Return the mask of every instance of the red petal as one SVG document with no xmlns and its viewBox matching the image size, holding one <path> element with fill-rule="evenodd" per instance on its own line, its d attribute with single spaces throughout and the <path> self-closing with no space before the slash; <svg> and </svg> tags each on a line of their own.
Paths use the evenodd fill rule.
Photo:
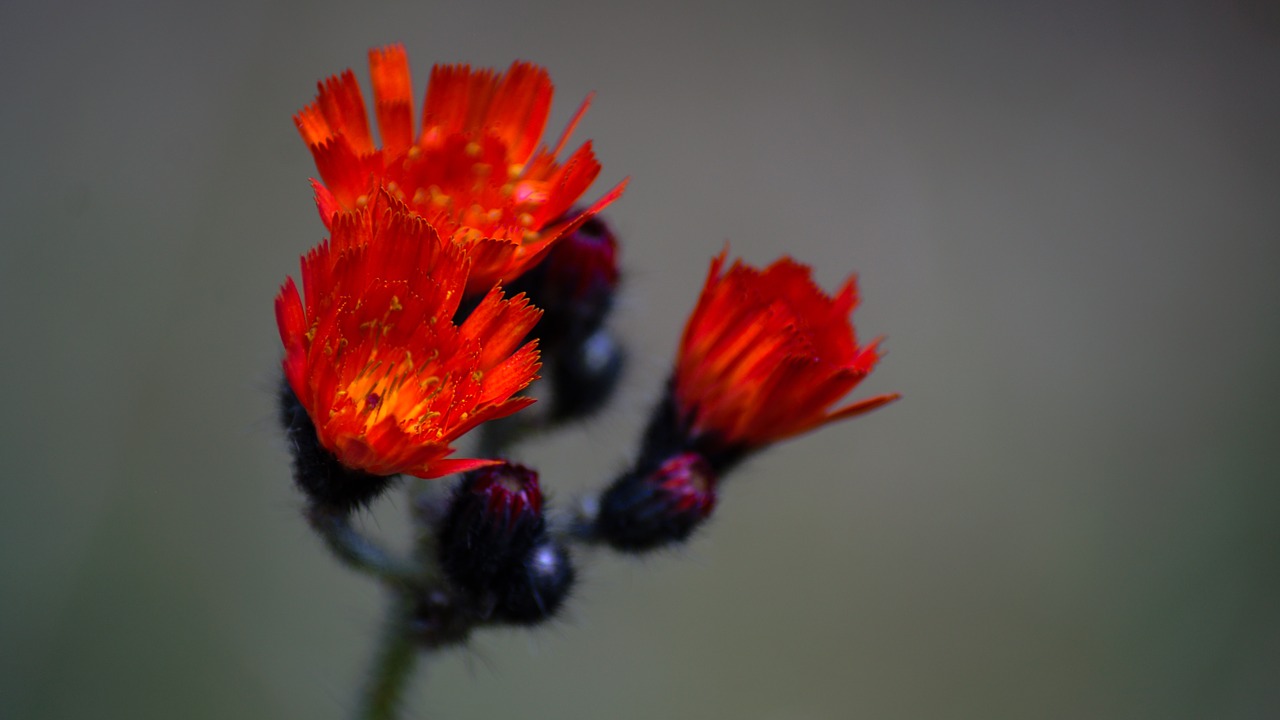
<svg viewBox="0 0 1280 720">
<path fill-rule="evenodd" d="M 375 103 L 375 111 L 384 152 L 398 154 L 406 152 L 413 145 L 412 90 L 408 59 L 403 47 L 398 44 L 378 50 L 371 50 L 369 56 Z"/>
</svg>

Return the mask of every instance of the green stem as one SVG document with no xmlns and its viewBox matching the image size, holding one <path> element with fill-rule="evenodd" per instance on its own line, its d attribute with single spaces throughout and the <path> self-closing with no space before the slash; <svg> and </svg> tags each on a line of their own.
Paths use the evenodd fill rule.
<svg viewBox="0 0 1280 720">
<path fill-rule="evenodd" d="M 419 573 L 414 565 L 393 555 L 367 538 L 352 526 L 350 515 L 313 506 L 305 513 L 310 525 L 322 538 L 332 553 L 345 564 L 354 569 L 379 578 L 389 583 L 403 587 L 416 585 Z"/>
<path fill-rule="evenodd" d="M 389 612 L 385 631 L 382 636 L 372 670 L 356 718 L 360 720 L 393 720 L 417 660 L 418 650 L 409 628 L 409 614 L 406 601 L 398 597 Z"/>
</svg>

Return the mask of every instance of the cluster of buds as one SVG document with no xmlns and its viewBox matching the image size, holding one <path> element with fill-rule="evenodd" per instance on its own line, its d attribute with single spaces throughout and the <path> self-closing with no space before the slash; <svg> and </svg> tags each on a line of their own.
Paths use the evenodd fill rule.
<svg viewBox="0 0 1280 720">
<path fill-rule="evenodd" d="M 624 354 L 607 325 L 620 279 L 617 236 L 600 215 L 625 189 L 626 180 L 588 205 L 579 202 L 602 170 L 589 141 L 560 159 L 591 98 L 584 102 L 552 149 L 541 145 L 553 91 L 545 69 L 519 61 L 503 72 L 452 66 L 434 67 L 417 124 L 408 61 L 402 48 L 395 46 L 370 52 L 376 144 L 361 87 L 350 71 L 320 83 L 317 97 L 294 120 L 317 165 L 314 197 L 329 238 L 303 255 L 299 284 L 287 278 L 276 299 L 276 316 L 284 349 L 281 418 L 293 453 L 295 483 L 308 499 L 311 521 L 342 558 L 399 588 L 423 646 L 435 647 L 465 638 L 472 628 L 495 623 L 532 625 L 553 616 L 568 596 L 575 576 L 570 550 L 573 543 L 599 544 L 634 554 L 685 541 L 713 513 L 718 485 L 742 460 L 774 443 L 884 405 L 896 394 L 839 404 L 880 359 L 876 342 L 858 344 L 850 316 L 859 301 L 852 277 L 831 296 L 814 285 L 809 268 L 786 257 L 762 269 L 716 256 L 685 328 L 671 374 L 628 469 L 583 502 L 577 516 L 549 516 L 536 471 L 501 458 L 504 425 L 534 432 L 589 415 L 605 405 L 623 370 Z M 394 562 L 352 530 L 347 520 L 406 476 L 427 480 L 458 475 L 449 493 L 432 493 L 433 483 L 412 483 L 423 551 L 412 561 Z M 455 444 L 479 428 L 481 457 L 457 457 Z M 524 414 L 541 371 L 548 411 Z"/>
</svg>

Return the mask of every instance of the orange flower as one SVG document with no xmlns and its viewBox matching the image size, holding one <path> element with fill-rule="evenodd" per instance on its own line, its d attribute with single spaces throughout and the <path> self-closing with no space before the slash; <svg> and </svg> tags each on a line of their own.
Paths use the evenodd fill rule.
<svg viewBox="0 0 1280 720">
<path fill-rule="evenodd" d="M 429 479 L 495 463 L 491 460 L 449 459 L 453 441 L 482 422 L 508 415 L 532 403 L 532 398 L 512 397 L 535 379 L 540 365 L 536 342 L 520 344 L 542 314 L 521 295 L 505 300 L 500 288 L 494 286 L 460 326 L 453 323 L 466 284 L 470 262 L 461 248 L 441 241 L 433 227 L 384 193 L 366 207 L 332 218 L 332 238 L 308 253 L 301 262 L 304 302 L 292 278 L 287 279 L 276 299 L 276 316 L 285 351 L 284 368 L 287 381 L 314 424 L 320 444 L 347 468 L 382 476 L 405 473 Z"/>
<path fill-rule="evenodd" d="M 436 227 L 441 236 L 468 247 L 473 262 L 469 291 L 481 293 L 500 280 L 511 281 L 542 258 L 556 240 L 576 228 L 621 195 L 625 181 L 580 214 L 566 218 L 566 213 L 594 181 L 601 170 L 588 141 L 562 164 L 555 160 L 590 103 L 587 97 L 553 150 L 538 147 L 550 110 L 553 87 L 545 68 L 517 61 L 503 74 L 464 65 L 433 67 L 420 126 L 415 136 L 410 68 L 404 49 L 398 45 L 369 51 L 375 115 L 382 148 L 374 144 L 360 87 L 350 70 L 321 82 L 316 100 L 295 115 L 295 121 L 316 162 L 323 184 L 316 183 L 317 202 L 324 223 L 330 224 L 335 211 L 360 207 L 381 185 Z"/>
<path fill-rule="evenodd" d="M 854 278 L 850 277 L 833 298 L 826 295 L 812 282 L 810 268 L 785 257 L 760 271 L 737 261 L 723 274 L 727 251 L 713 260 L 702 294 L 686 326 L 679 351 L 673 387 L 676 410 L 691 439 L 724 447 L 751 449 L 800 434 L 824 424 L 862 414 L 899 398 L 897 394 L 882 395 L 830 410 L 871 371 L 878 360 L 877 341 L 858 346 L 850 316 L 858 302 Z"/>
</svg>

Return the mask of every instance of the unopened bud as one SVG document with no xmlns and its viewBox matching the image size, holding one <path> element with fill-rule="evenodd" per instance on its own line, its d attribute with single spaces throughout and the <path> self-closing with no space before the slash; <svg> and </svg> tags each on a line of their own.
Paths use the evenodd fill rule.
<svg viewBox="0 0 1280 720">
<path fill-rule="evenodd" d="M 442 568 L 453 584 L 466 595 L 479 616 L 486 619 L 531 624 L 547 617 L 559 607 L 571 584 L 574 575 L 566 551 L 550 542 L 542 510 L 543 502 L 536 472 L 524 466 L 505 463 L 467 473 L 454 491 L 450 507 L 439 530 L 438 551 Z"/>
<path fill-rule="evenodd" d="M 561 349 L 549 371 L 549 378 L 552 385 L 551 416 L 558 421 L 587 416 L 602 408 L 612 394 L 621 377 L 626 357 L 624 351 L 607 329 L 601 328 L 578 344 Z"/>
<path fill-rule="evenodd" d="M 684 541 L 713 511 L 715 503 L 715 477 L 709 464 L 697 453 L 683 453 L 670 458 L 649 473 L 631 473 L 619 479 L 602 497 L 595 521 L 595 534 L 613 547 L 626 551 L 641 552 Z"/>
<path fill-rule="evenodd" d="M 606 320 L 612 309 L 620 276 L 617 238 L 602 217 L 592 216 L 574 231 L 560 238 L 540 263 L 511 284 L 509 292 L 524 292 L 544 313 L 534 332 L 539 339 L 544 363 L 544 374 L 550 387 L 550 419 L 559 422 L 585 417 L 602 408 L 618 385 L 625 359 L 623 350 L 606 327 Z"/>
<path fill-rule="evenodd" d="M 604 220 L 594 215 L 575 231 L 557 241 L 541 264 L 526 276 L 530 283 L 527 292 L 536 305 L 545 311 L 536 332 L 547 346 L 556 346 L 565 341 L 580 341 L 601 327 L 612 306 L 615 291 L 620 277 L 616 237 Z"/>
</svg>

